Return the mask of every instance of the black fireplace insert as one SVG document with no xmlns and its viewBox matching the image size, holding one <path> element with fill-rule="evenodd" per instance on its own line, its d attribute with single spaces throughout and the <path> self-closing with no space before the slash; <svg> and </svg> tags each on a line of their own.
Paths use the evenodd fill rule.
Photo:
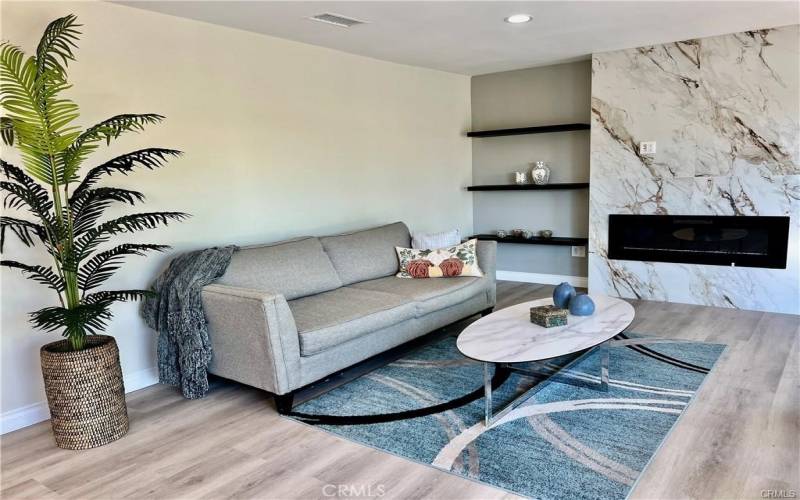
<svg viewBox="0 0 800 500">
<path fill-rule="evenodd" d="M 789 217 L 781 216 L 723 216 L 639 215 L 613 214 L 609 217 L 608 257 L 612 259 L 717 265 L 785 269 L 788 249 Z"/>
</svg>

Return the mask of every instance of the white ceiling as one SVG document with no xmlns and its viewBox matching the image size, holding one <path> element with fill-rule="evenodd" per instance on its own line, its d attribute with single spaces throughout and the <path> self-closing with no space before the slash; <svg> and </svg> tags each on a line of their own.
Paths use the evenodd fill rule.
<svg viewBox="0 0 800 500">
<path fill-rule="evenodd" d="M 471 75 L 482 74 L 585 59 L 591 53 L 728 33 L 800 23 L 800 2 L 736 1 L 529 1 L 525 2 L 451 1 L 427 2 L 371 1 L 124 1 L 125 5 L 270 35 L 394 62 Z M 308 20 L 311 16 L 325 11 L 370 22 L 347 29 Z M 513 13 L 527 13 L 533 16 L 533 22 L 514 26 L 502 20 Z"/>
</svg>

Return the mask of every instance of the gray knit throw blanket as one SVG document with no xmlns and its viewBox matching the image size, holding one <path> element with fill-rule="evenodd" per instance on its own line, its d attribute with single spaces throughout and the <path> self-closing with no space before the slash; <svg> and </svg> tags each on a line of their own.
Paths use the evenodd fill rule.
<svg viewBox="0 0 800 500">
<path fill-rule="evenodd" d="M 141 313 L 147 325 L 159 332 L 157 347 L 158 358 L 159 382 L 180 387 L 184 398 L 195 399 L 204 397 L 208 389 L 207 367 L 212 357 L 211 345 L 201 299 L 201 291 L 204 286 L 213 282 L 225 273 L 236 247 L 228 246 L 190 252 L 173 259 L 169 266 L 155 281 L 151 287 L 158 295 L 143 302 Z"/>
</svg>

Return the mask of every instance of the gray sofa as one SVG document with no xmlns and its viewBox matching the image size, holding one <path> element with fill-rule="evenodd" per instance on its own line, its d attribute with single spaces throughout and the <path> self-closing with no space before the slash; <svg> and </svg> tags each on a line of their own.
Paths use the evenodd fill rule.
<svg viewBox="0 0 800 500">
<path fill-rule="evenodd" d="M 215 283 L 203 288 L 202 296 L 213 352 L 209 373 L 275 393 L 280 412 L 291 408 L 293 391 L 382 352 L 459 320 L 492 309 L 496 301 L 495 265 L 496 242 L 478 241 L 478 263 L 486 276 L 427 279 L 397 279 L 398 263 L 395 246 L 410 247 L 410 234 L 405 224 L 398 223 L 342 235 L 304 238 L 262 246 L 244 248 L 235 253 L 225 275 Z"/>
</svg>

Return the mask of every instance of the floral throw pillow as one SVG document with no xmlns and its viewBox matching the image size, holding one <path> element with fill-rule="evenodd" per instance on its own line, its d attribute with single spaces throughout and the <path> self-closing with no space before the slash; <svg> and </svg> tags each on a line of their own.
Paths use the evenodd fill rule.
<svg viewBox="0 0 800 500">
<path fill-rule="evenodd" d="M 477 240 L 473 239 L 464 243 L 453 246 L 437 249 L 415 249 L 396 247 L 401 269 L 396 276 L 402 278 L 433 278 L 465 276 L 481 277 L 483 274 L 478 265 L 476 252 Z"/>
</svg>

